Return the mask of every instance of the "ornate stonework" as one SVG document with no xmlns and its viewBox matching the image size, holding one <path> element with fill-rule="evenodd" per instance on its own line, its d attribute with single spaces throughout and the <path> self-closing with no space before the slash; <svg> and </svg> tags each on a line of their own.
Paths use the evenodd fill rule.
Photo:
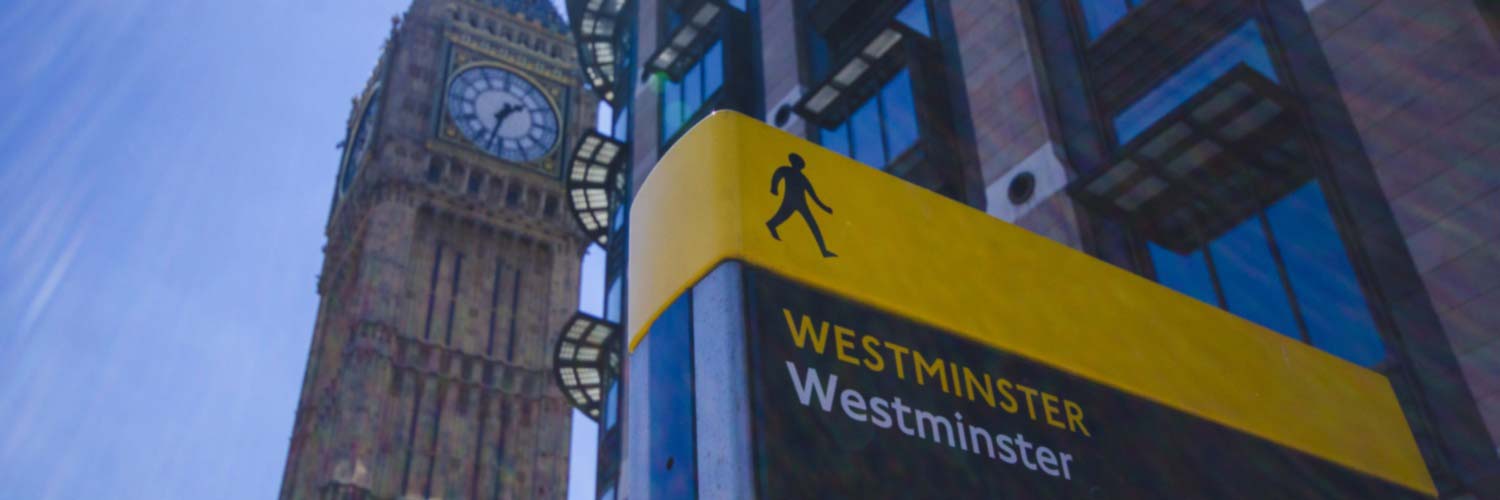
<svg viewBox="0 0 1500 500">
<path fill-rule="evenodd" d="M 281 489 L 281 498 L 565 498 L 571 407 L 551 382 L 550 353 L 557 332 L 577 307 L 578 265 L 586 242 L 568 215 L 560 173 L 564 153 L 593 122 L 595 100 L 580 88 L 576 55 L 561 19 L 546 0 L 415 0 L 405 16 L 393 20 L 391 35 L 365 90 L 355 99 L 328 227 L 324 266 L 317 287 L 321 300 Z M 456 129 L 466 110 L 449 110 L 451 86 L 460 70 L 478 65 L 502 68 L 535 85 L 545 99 L 527 101 L 539 109 L 550 105 L 557 117 L 556 141 L 527 161 L 508 161 Z M 511 110 L 469 123 L 492 127 L 492 135 L 517 128 Z"/>
</svg>

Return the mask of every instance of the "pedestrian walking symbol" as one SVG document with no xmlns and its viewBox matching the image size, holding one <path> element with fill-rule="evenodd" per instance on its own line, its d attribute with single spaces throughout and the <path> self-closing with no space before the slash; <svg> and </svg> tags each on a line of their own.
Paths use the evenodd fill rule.
<svg viewBox="0 0 1500 500">
<path fill-rule="evenodd" d="M 781 241 L 777 228 L 795 213 L 800 214 L 806 223 L 820 248 L 823 258 L 838 257 L 835 253 L 829 251 L 816 220 L 808 207 L 807 201 L 808 197 L 825 212 L 832 216 L 834 210 L 822 202 L 818 197 L 811 183 L 803 172 L 806 166 L 801 156 L 794 153 L 788 155 L 789 164 L 777 168 L 773 175 L 771 185 L 771 195 L 777 195 L 779 186 L 784 182 L 785 188 L 780 207 L 773 217 L 767 221 L 766 225 L 774 239 Z"/>
</svg>

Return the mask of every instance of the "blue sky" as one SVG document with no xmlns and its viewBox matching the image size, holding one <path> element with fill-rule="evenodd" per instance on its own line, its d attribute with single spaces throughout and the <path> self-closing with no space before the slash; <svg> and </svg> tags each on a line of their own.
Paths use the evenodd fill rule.
<svg viewBox="0 0 1500 500">
<path fill-rule="evenodd" d="M 360 90 L 373 66 L 393 15 L 403 11 L 407 0 L 207 2 L 180 0 L 11 0 L 0 12 L 0 96 L 9 108 L 0 117 L 0 409 L 0 498 L 271 498 L 277 492 L 313 323 L 324 223 L 351 97 Z M 584 439 L 573 448 L 585 467 L 572 493 L 592 492 L 592 428 L 580 424 Z M 584 286 L 585 309 L 597 311 L 598 285 Z M 595 258 L 585 281 L 594 282 L 601 270 Z"/>
</svg>

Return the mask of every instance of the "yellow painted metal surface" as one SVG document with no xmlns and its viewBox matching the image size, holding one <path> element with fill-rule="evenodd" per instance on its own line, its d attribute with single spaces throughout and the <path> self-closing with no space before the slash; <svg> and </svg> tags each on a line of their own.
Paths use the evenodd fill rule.
<svg viewBox="0 0 1500 500">
<path fill-rule="evenodd" d="M 737 113 L 719 112 L 701 121 L 664 156 L 639 191 L 631 210 L 628 331 L 632 350 L 661 311 L 722 260 L 741 260 L 804 283 L 993 346 L 1433 496 L 1437 493 L 1386 378 L 1247 321 Z M 782 196 L 770 194 L 774 171 L 788 164 L 789 152 L 805 158 L 804 174 L 832 214 L 806 201 L 835 257 L 824 258 L 800 214 L 791 217 L 777 229 L 782 240 L 773 239 L 766 225 L 781 206 Z"/>
</svg>

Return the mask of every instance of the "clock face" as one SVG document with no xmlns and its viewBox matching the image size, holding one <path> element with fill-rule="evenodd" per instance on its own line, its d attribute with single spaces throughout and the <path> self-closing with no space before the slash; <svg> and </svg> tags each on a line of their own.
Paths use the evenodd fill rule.
<svg viewBox="0 0 1500 500">
<path fill-rule="evenodd" d="M 494 156 L 514 162 L 527 162 L 539 159 L 552 150 L 559 136 L 558 116 L 550 103 L 535 85 L 518 75 L 496 67 L 476 67 L 465 71 L 452 81 L 448 90 L 447 105 L 449 115 L 466 137 L 476 146 Z"/>
<path fill-rule="evenodd" d="M 339 180 L 339 188 L 341 193 L 345 191 L 354 179 L 370 145 L 370 136 L 374 127 L 374 116 L 378 113 L 379 105 L 379 90 L 377 89 L 371 96 L 360 117 L 349 143 L 349 152 L 343 174 Z"/>
</svg>

